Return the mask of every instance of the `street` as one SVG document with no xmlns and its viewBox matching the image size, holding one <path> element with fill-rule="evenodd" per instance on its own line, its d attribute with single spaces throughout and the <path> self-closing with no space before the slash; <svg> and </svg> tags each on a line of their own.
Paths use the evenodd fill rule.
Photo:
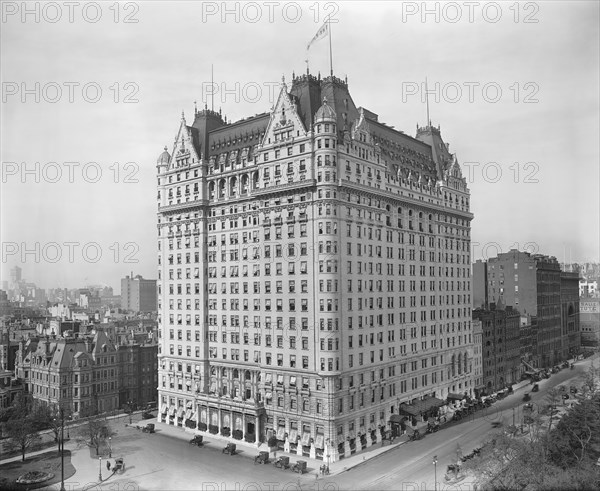
<svg viewBox="0 0 600 491">
<path fill-rule="evenodd" d="M 456 489 L 468 490 L 473 489 L 473 483 L 467 478 L 453 485 L 447 484 L 444 480 L 447 465 L 457 463 L 457 450 L 462 455 L 470 453 L 475 447 L 480 447 L 493 428 L 492 423 L 501 421 L 506 425 L 513 424 L 513 407 L 517 427 L 521 422 L 523 415 L 523 395 L 528 391 L 532 397 L 531 402 L 541 407 L 545 404 L 544 400 L 549 389 L 565 383 L 579 385 L 576 380 L 590 365 L 594 357 L 577 363 L 574 370 L 564 369 L 539 383 L 540 390 L 536 393 L 530 393 L 531 385 L 525 386 L 492 406 L 475 413 L 472 417 L 466 418 L 457 424 L 432 434 L 428 434 L 423 440 L 408 443 L 337 476 L 334 482 L 343 489 L 434 490 L 434 472 L 433 457 L 437 455 L 437 490 Z"/>
<path fill-rule="evenodd" d="M 109 476 L 105 471 L 102 486 L 96 486 L 100 463 L 90 459 L 88 449 L 75 449 L 73 462 L 78 471 L 67 484 L 67 489 L 180 490 L 204 490 L 208 491 L 239 490 L 325 490 L 384 489 L 424 491 L 434 489 L 434 475 L 437 471 L 437 489 L 474 489 L 468 477 L 452 486 L 443 481 L 447 465 L 456 463 L 457 459 L 480 446 L 494 429 L 492 423 L 502 421 L 504 425 L 512 425 L 514 416 L 517 427 L 522 422 L 523 395 L 532 388 L 529 384 L 490 407 L 479 411 L 460 422 L 451 425 L 418 441 L 408 442 L 352 468 L 327 478 L 318 477 L 318 469 L 310 468 L 309 473 L 300 475 L 288 470 L 277 469 L 271 464 L 255 466 L 253 457 L 258 453 L 242 448 L 239 454 L 232 456 L 221 453 L 225 443 L 209 439 L 203 448 L 189 445 L 190 434 L 177 429 L 171 432 L 158 429 L 156 434 L 143 433 L 132 426 L 126 426 L 123 420 L 112 425 L 117 434 L 112 438 L 112 458 L 124 457 L 126 472 Z M 590 359 L 576 363 L 574 370 L 566 369 L 539 383 L 539 393 L 531 393 L 533 403 L 542 406 L 549 389 L 561 384 L 581 384 L 576 380 L 591 363 Z M 437 465 L 433 465 L 433 457 L 437 456 Z M 290 463 L 296 460 L 292 455 Z"/>
</svg>

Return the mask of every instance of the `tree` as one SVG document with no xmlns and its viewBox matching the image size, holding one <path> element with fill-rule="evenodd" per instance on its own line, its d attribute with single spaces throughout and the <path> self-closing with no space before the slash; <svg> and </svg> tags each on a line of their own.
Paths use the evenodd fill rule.
<svg viewBox="0 0 600 491">
<path fill-rule="evenodd" d="M 100 446 L 105 442 L 107 438 L 115 434 L 112 430 L 108 422 L 105 417 L 99 416 L 101 417 L 92 417 L 79 428 L 78 439 L 86 444 L 88 447 L 95 448 L 96 452 L 96 455 L 99 455 Z"/>
<path fill-rule="evenodd" d="M 26 451 L 34 445 L 40 439 L 33 420 L 31 417 L 22 417 L 20 418 L 13 418 L 5 426 L 4 432 L 9 439 L 9 444 L 11 447 L 19 449 L 22 455 L 22 461 L 25 461 L 25 457 Z"/>
<path fill-rule="evenodd" d="M 577 404 L 561 419 L 556 428 L 550 435 L 549 450 L 549 458 L 557 465 L 564 469 L 581 466 L 587 461 L 594 463 L 600 456 L 600 393 L 596 393 L 592 398 L 582 400 Z"/>
<path fill-rule="evenodd" d="M 575 405 L 558 423 L 553 429 L 543 432 L 546 427 L 538 415 L 531 414 L 530 438 L 521 438 L 511 437 L 504 432 L 496 434 L 483 446 L 479 455 L 463 464 L 463 471 L 469 471 L 478 479 L 479 489 L 509 489 L 538 490 L 553 489 L 576 490 L 599 489 L 600 483 L 600 468 L 595 464 L 600 454 L 600 392 L 594 397 Z M 551 408 L 557 400 L 557 394 L 552 394 L 549 399 Z"/>
</svg>

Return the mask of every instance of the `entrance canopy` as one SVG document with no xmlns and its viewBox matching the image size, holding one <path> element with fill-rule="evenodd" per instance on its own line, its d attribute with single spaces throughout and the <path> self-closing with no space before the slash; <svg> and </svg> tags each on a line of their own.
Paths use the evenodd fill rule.
<svg viewBox="0 0 600 491">
<path fill-rule="evenodd" d="M 409 405 L 404 403 L 400 405 L 399 410 L 403 412 L 412 416 L 416 416 L 422 413 L 429 411 L 430 409 L 444 405 L 444 401 L 441 400 L 435 397 L 428 397 L 422 400 L 418 400 Z"/>
<path fill-rule="evenodd" d="M 453 400 L 461 400 L 465 399 L 465 395 L 464 394 L 450 393 L 449 393 L 447 397 L 448 399 Z"/>
</svg>

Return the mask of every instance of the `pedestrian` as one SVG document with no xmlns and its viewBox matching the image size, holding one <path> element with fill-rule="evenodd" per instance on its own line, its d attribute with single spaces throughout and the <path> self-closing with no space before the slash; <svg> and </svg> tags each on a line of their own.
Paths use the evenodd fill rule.
<svg viewBox="0 0 600 491">
<path fill-rule="evenodd" d="M 107 460 L 106 464 L 108 472 L 109 470 L 110 472 L 111 466 L 110 461 Z"/>
</svg>

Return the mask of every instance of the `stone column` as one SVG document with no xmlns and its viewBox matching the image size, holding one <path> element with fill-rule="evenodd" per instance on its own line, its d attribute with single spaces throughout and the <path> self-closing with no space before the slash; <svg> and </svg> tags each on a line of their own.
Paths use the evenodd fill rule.
<svg viewBox="0 0 600 491">
<path fill-rule="evenodd" d="M 344 452 L 345 458 L 349 458 L 351 455 L 351 451 L 350 444 L 349 440 L 345 439 L 347 440 L 344 443 Z"/>
</svg>

